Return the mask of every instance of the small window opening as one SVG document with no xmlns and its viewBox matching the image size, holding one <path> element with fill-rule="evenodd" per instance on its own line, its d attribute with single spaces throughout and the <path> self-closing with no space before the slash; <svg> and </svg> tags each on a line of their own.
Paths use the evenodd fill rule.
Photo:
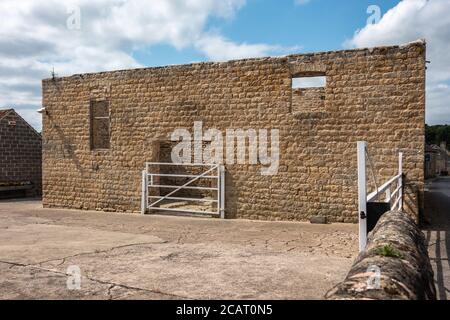
<svg viewBox="0 0 450 320">
<path fill-rule="evenodd" d="M 325 87 L 326 85 L 326 77 L 324 76 L 312 76 L 310 77 L 293 77 L 292 80 L 292 87 L 293 89 L 310 88 L 316 88 Z"/>
<path fill-rule="evenodd" d="M 325 98 L 326 76 L 322 73 L 312 73 L 308 73 L 292 76 L 292 99 L 291 112 L 295 113 L 310 112 L 323 112 L 325 105 Z"/>
<path fill-rule="evenodd" d="M 90 109 L 91 127 L 91 150 L 100 149 L 110 149 L 110 126 L 109 103 L 106 101 L 91 101 Z"/>
</svg>

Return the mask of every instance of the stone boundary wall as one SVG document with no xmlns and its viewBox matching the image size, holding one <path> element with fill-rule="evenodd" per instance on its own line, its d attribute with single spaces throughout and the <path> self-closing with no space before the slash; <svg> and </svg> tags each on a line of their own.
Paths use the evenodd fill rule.
<svg viewBox="0 0 450 320">
<path fill-rule="evenodd" d="M 383 215 L 373 231 L 369 235 L 366 251 L 361 252 L 344 281 L 333 288 L 326 295 L 327 300 L 360 300 L 364 299 L 375 300 L 436 300 L 436 291 L 433 278 L 433 273 L 425 243 L 424 237 L 417 225 L 409 215 L 402 212 L 392 211 Z M 379 278 L 379 286 L 376 285 Z"/>
</svg>

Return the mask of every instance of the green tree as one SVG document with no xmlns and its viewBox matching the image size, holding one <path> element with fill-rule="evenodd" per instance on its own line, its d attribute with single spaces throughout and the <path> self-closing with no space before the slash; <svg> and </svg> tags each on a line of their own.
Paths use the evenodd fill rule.
<svg viewBox="0 0 450 320">
<path fill-rule="evenodd" d="M 430 126 L 426 125 L 426 132 L 425 134 L 426 138 L 426 142 L 429 144 L 435 144 L 440 145 L 441 142 L 444 141 L 446 142 L 447 146 L 450 146 L 450 125 L 438 125 Z"/>
</svg>

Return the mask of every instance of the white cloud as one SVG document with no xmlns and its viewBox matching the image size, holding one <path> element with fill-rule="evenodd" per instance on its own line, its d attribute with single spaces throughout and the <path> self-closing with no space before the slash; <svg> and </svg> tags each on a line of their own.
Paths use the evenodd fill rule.
<svg viewBox="0 0 450 320">
<path fill-rule="evenodd" d="M 450 124 L 450 85 L 440 83 L 436 85 L 430 83 L 427 87 L 427 119 L 432 119 L 427 123 L 432 124 Z"/>
<path fill-rule="evenodd" d="M 450 14 L 450 0 L 404 0 L 387 12 L 377 24 L 368 25 L 356 32 L 351 40 L 346 41 L 345 46 L 356 47 L 366 47 L 404 43 L 421 38 L 427 39 L 427 58 L 432 63 L 428 65 L 427 80 L 427 123 L 434 124 L 445 122 L 450 123 L 450 91 L 445 83 L 450 80 Z"/>
<path fill-rule="evenodd" d="M 56 0 L 39 1 L 31 0 L 1 0 L 0 5 L 0 17 L 1 21 L 0 36 L 0 108 L 13 107 L 40 130 L 39 115 L 33 112 L 40 107 L 40 91 L 41 79 L 49 77 L 53 66 L 58 76 L 80 73 L 136 67 L 141 66 L 133 57 L 133 51 L 150 47 L 156 44 L 169 44 L 178 49 L 189 47 L 196 48 L 208 58 L 214 60 L 266 55 L 285 51 L 284 48 L 263 44 L 235 43 L 219 34 L 212 35 L 207 26 L 208 19 L 212 17 L 231 19 L 239 9 L 245 5 L 245 0 L 68 0 L 64 1 Z M 81 13 L 80 30 L 72 30 L 67 27 L 67 21 L 73 12 L 67 10 L 78 6 Z"/>
<path fill-rule="evenodd" d="M 273 45 L 261 44 L 249 44 L 245 43 L 237 44 L 219 35 L 205 35 L 196 41 L 196 47 L 207 55 L 212 61 L 223 61 L 232 59 L 245 58 L 259 57 L 277 54 L 284 54 L 298 51 L 301 47 L 285 47 Z"/>
</svg>

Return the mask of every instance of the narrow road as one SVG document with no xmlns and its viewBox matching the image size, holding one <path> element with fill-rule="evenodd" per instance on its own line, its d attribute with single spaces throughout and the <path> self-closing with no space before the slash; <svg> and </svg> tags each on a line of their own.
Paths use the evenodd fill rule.
<svg viewBox="0 0 450 320">
<path fill-rule="evenodd" d="M 427 241 L 429 254 L 435 275 L 435 281 L 438 299 L 442 300 L 446 300 L 450 299 L 450 263 L 449 259 L 450 255 L 450 177 L 439 177 L 427 183 L 425 189 L 425 211 L 423 219 L 423 228 Z"/>
</svg>

